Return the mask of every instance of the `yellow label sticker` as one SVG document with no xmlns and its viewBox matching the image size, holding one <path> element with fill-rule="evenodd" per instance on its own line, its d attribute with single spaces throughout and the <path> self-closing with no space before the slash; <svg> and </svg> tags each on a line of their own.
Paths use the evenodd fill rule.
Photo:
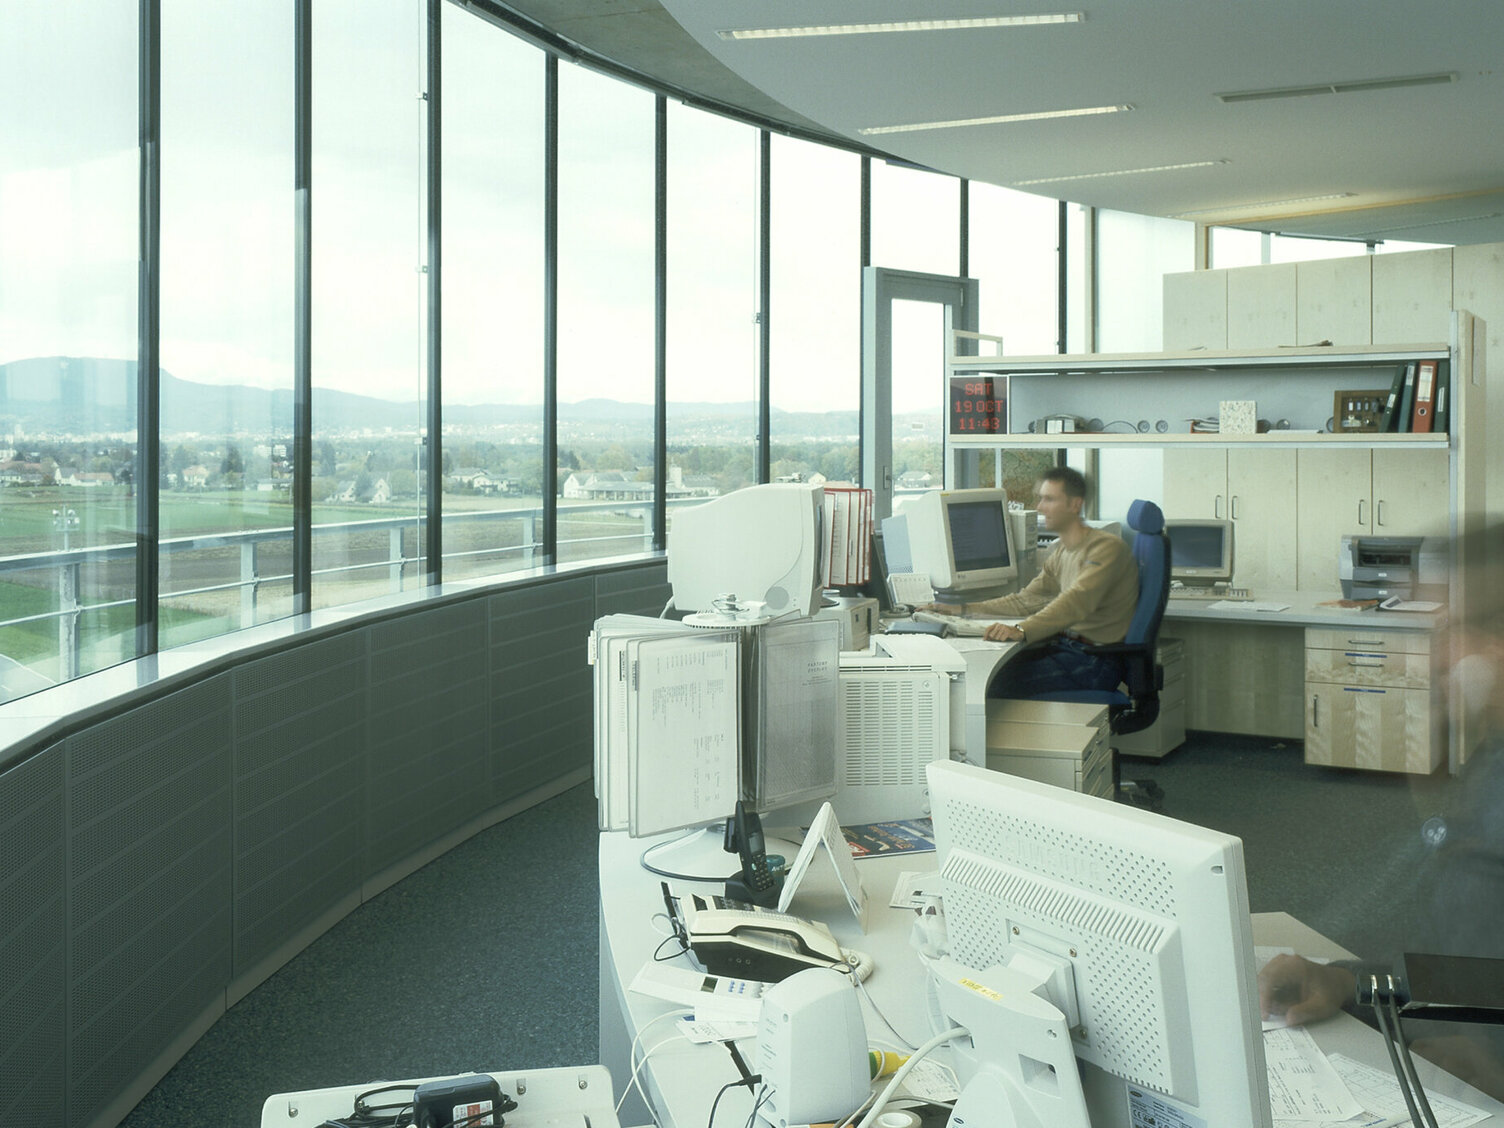
<svg viewBox="0 0 1504 1128">
<path fill-rule="evenodd" d="M 962 978 L 958 982 L 963 986 L 994 1001 L 1000 1002 L 1004 997 L 996 991 L 968 978 Z"/>
</svg>

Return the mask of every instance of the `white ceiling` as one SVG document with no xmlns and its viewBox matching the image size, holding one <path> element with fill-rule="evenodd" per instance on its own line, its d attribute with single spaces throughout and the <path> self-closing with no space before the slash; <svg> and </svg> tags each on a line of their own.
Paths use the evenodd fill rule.
<svg viewBox="0 0 1504 1128">
<path fill-rule="evenodd" d="M 1001 0 L 608 0 L 513 0 L 511 6 L 609 59 L 777 120 L 821 129 L 928 167 L 1008 187 L 1024 180 L 1222 160 L 1206 168 L 1137 173 L 1025 186 L 1022 190 L 1114 209 L 1295 233 L 1461 244 L 1504 240 L 1504 4 L 1496 0 L 1096 0 L 1083 7 Z M 1079 10 L 1083 22 L 1058 26 L 729 41 L 715 33 L 730 28 L 968 17 Z M 1108 105 L 1131 104 L 1129 112 L 868 136 L 865 127 Z M 1435 74 L 1457 76 L 1442 84 L 1225 103 L 1216 94 Z M 1272 202 L 1337 194 L 1344 198 L 1285 204 Z"/>
</svg>

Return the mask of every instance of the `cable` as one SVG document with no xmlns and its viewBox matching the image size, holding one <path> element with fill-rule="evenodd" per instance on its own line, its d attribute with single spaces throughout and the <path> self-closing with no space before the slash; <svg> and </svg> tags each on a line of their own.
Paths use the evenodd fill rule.
<svg viewBox="0 0 1504 1128">
<path fill-rule="evenodd" d="M 1372 1006 L 1392 1064 L 1393 1071 L 1415 1128 L 1428 1128 L 1423 1122 L 1398 1054 L 1395 1043 L 1399 1033 L 1390 1029 L 1388 1011 L 1380 998 L 1378 974 L 1371 974 Z M 1429 1128 L 1435 1127 L 1433 1121 Z"/>
<path fill-rule="evenodd" d="M 877 1016 L 898 1041 L 898 1043 L 905 1051 L 912 1052 L 915 1047 L 914 1043 L 907 1039 L 898 1031 L 872 998 L 865 987 L 864 981 L 859 977 L 853 976 L 858 992 Z"/>
<path fill-rule="evenodd" d="M 719 1103 L 723 1095 L 729 1090 L 740 1086 L 745 1082 L 739 1081 L 734 1081 L 726 1084 L 719 1090 L 712 1104 L 707 1122 L 707 1128 L 713 1128 L 715 1117 Z"/>
<path fill-rule="evenodd" d="M 893 1094 L 922 1059 L 935 1049 L 954 1038 L 970 1035 L 969 1029 L 963 1026 L 956 1026 L 932 1038 L 916 1049 L 913 1054 L 892 1076 L 889 1082 L 857 1128 L 871 1128 L 871 1124 L 883 1110 Z"/>
<path fill-rule="evenodd" d="M 679 1034 L 674 1035 L 655 1046 L 645 1054 L 641 1062 L 636 1061 L 636 1053 L 644 1035 L 656 1024 L 666 1019 L 676 1019 L 692 1015 L 692 1009 L 680 1009 L 659 1015 L 645 1023 L 634 1038 L 629 1050 L 629 1061 L 632 1065 L 631 1075 L 615 1110 L 619 1113 L 632 1088 L 636 1087 L 645 1105 L 652 1113 L 651 1102 L 641 1084 L 639 1078 L 640 1070 L 651 1055 L 664 1045 L 683 1036 Z"/>
<path fill-rule="evenodd" d="M 672 840 L 656 843 L 647 847 L 640 856 L 639 863 L 642 868 L 655 875 L 672 879 L 713 883 L 726 881 L 725 875 L 710 876 L 685 874 L 667 871 L 656 867 L 648 862 L 648 856 L 657 850 L 681 844 L 704 833 L 708 828 L 696 828 Z"/>
<path fill-rule="evenodd" d="M 1427 1128 L 1438 1128 L 1437 1122 L 1417 1073 L 1411 1052 L 1403 1037 L 1397 1004 L 1395 1000 L 1394 984 L 1392 976 L 1390 982 L 1391 990 L 1387 999 L 1388 1016 L 1394 1032 L 1406 1078 L 1413 1091 Z"/>
</svg>

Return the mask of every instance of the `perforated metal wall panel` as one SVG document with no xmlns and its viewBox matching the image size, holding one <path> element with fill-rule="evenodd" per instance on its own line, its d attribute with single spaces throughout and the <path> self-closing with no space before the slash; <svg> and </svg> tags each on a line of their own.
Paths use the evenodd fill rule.
<svg viewBox="0 0 1504 1128">
<path fill-rule="evenodd" d="M 68 1123 L 85 1125 L 139 1078 L 205 1012 L 222 1003 L 230 971 L 231 791 L 230 676 L 225 674 L 168 695 L 67 738 L 69 952 L 68 957 Z"/>
<path fill-rule="evenodd" d="M 367 812 L 367 876 L 374 876 L 486 811 L 491 805 L 487 777 L 488 721 L 486 663 L 487 624 L 484 602 L 479 598 L 370 627 L 370 698 L 371 748 Z"/>
<path fill-rule="evenodd" d="M 594 579 L 584 576 L 490 596 L 492 733 L 491 746 L 491 773 L 494 803 L 501 803 L 591 762 L 593 744 L 592 723 L 593 698 L 591 670 L 586 661 L 587 639 L 597 614 Z"/>
<path fill-rule="evenodd" d="M 667 579 L 666 562 L 659 561 L 646 566 L 599 574 L 596 578 L 597 617 L 613 614 L 634 614 L 656 616 L 660 613 L 673 593 Z"/>
<path fill-rule="evenodd" d="M 365 765 L 368 750 L 367 633 L 363 629 L 258 659 L 233 672 L 235 711 L 234 790 L 234 971 L 239 978 L 343 899 L 359 893 L 361 876 Z"/>
<path fill-rule="evenodd" d="M 64 755 L 55 745 L 0 775 L 0 1123 L 19 1124 L 34 1119 L 38 1110 L 60 1110 L 65 1107 L 66 925 L 64 827 Z"/>
</svg>

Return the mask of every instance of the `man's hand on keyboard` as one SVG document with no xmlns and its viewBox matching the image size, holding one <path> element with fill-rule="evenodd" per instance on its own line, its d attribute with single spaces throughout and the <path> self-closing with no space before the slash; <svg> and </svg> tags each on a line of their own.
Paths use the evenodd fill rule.
<svg viewBox="0 0 1504 1128">
<path fill-rule="evenodd" d="M 916 611 L 927 611 L 945 615 L 962 616 L 964 612 L 964 606 L 935 602 L 918 605 L 912 609 Z"/>
<path fill-rule="evenodd" d="M 983 635 L 984 639 L 1000 642 L 1021 641 L 1025 639 L 1024 633 L 1015 626 L 1001 622 L 994 622 L 988 626 Z"/>
</svg>

